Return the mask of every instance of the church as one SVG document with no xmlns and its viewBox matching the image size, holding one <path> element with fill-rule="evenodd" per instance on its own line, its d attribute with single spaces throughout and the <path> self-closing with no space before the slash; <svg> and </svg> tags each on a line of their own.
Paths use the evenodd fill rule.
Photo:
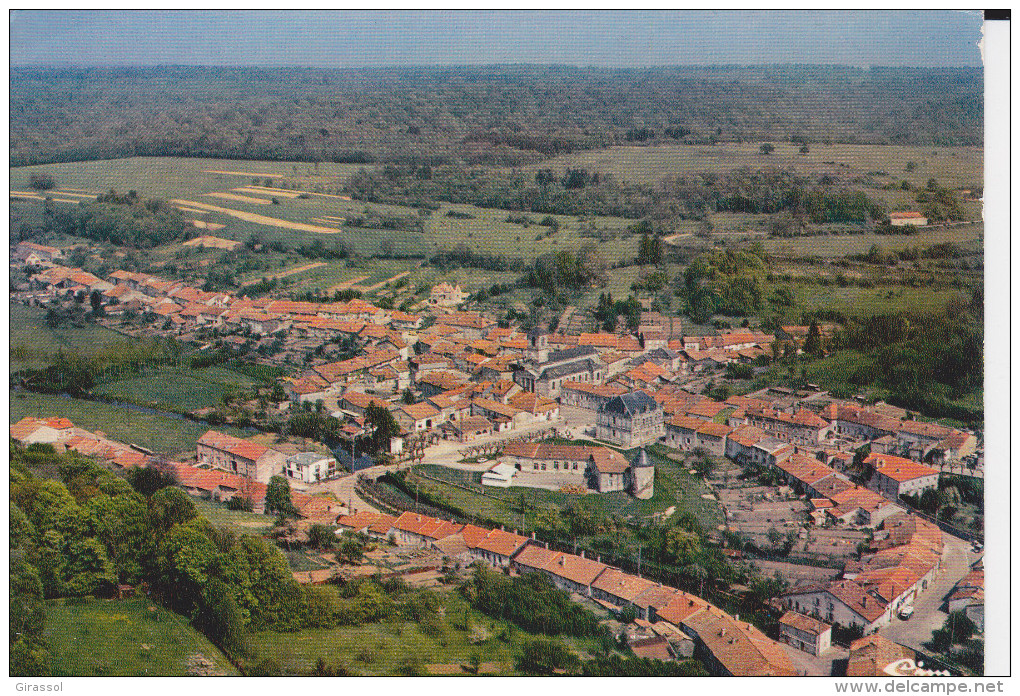
<svg viewBox="0 0 1020 696">
<path fill-rule="evenodd" d="M 528 344 L 522 362 L 515 366 L 514 381 L 524 389 L 546 398 L 556 398 L 560 396 L 564 382 L 571 381 L 601 384 L 606 375 L 606 368 L 599 358 L 597 350 L 592 346 L 578 346 L 558 351 L 550 351 L 548 347 L 548 333 L 540 329 L 533 329 L 527 333 Z"/>
</svg>

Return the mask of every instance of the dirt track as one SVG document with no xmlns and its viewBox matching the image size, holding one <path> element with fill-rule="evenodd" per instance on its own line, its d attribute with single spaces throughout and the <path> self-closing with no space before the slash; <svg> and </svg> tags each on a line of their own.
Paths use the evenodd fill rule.
<svg viewBox="0 0 1020 696">
<path fill-rule="evenodd" d="M 297 274 L 320 267 L 327 265 L 325 262 L 316 262 L 293 268 L 267 277 L 271 278 L 281 278 Z M 261 281 L 261 279 L 250 281 L 242 284 L 241 288 L 253 285 Z"/>
<path fill-rule="evenodd" d="M 179 199 L 173 199 L 173 204 L 195 207 L 210 211 L 222 213 L 239 219 L 264 225 L 299 231 L 304 231 L 325 234 L 338 234 L 341 230 L 302 223 L 299 223 L 233 209 L 225 208 L 189 200 Z"/>
</svg>

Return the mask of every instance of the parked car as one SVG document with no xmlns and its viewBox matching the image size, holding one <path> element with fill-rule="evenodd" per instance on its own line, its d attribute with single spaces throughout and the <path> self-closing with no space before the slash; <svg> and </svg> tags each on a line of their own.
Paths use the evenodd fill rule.
<svg viewBox="0 0 1020 696">
<path fill-rule="evenodd" d="M 907 604 L 900 608 L 898 615 L 900 619 L 905 621 L 909 619 L 912 615 L 914 613 L 914 609 L 913 605 Z"/>
</svg>

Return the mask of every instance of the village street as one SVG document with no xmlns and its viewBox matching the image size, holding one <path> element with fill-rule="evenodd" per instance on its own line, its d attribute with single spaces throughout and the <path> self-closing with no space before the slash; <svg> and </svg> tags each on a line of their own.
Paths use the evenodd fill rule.
<svg viewBox="0 0 1020 696">
<path fill-rule="evenodd" d="M 942 610 L 944 598 L 967 573 L 972 562 L 977 559 L 977 554 L 971 553 L 969 543 L 947 534 L 943 534 L 944 547 L 942 568 L 935 580 L 914 601 L 915 612 L 909 620 L 904 621 L 894 616 L 891 623 L 878 632 L 886 638 L 916 650 L 927 651 L 922 644 L 930 639 L 932 632 L 942 626 L 949 614 Z"/>
</svg>

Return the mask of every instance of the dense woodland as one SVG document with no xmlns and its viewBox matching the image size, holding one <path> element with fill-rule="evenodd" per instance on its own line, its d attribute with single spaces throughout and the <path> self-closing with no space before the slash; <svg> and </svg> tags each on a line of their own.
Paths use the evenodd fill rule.
<svg viewBox="0 0 1020 696">
<path fill-rule="evenodd" d="M 520 165 L 558 154 L 616 144 L 697 143 L 743 140 L 791 140 L 932 145 L 981 145 L 983 135 L 983 77 L 981 69 L 854 68 L 830 66 L 668 67 L 641 69 L 580 68 L 563 66 L 485 66 L 481 67 L 334 70 L 185 67 L 127 68 L 15 68 L 10 77 L 11 165 L 142 156 L 181 156 L 310 161 Z"/>
</svg>

